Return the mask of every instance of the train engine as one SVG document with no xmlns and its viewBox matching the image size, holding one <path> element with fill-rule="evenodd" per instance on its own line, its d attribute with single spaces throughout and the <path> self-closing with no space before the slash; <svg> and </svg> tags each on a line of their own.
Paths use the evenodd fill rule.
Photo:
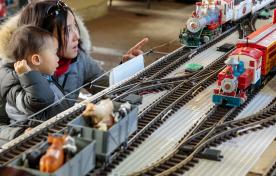
<svg viewBox="0 0 276 176">
<path fill-rule="evenodd" d="M 269 4 L 274 2 L 274 0 L 221 0 L 202 0 L 202 2 L 196 2 L 196 11 L 193 12 L 191 17 L 187 20 L 185 29 L 181 31 L 179 36 L 180 42 L 188 47 L 192 48 L 197 47 L 212 40 L 218 36 L 223 32 L 228 30 L 230 28 L 235 24 L 239 23 L 249 17 Z"/>
<path fill-rule="evenodd" d="M 191 18 L 189 18 L 186 24 L 186 28 L 185 31 L 181 31 L 179 38 L 181 43 L 187 46 L 194 47 L 196 47 L 202 44 L 202 43 L 206 43 L 213 39 L 213 36 L 216 36 L 221 33 L 220 21 L 219 20 L 221 16 L 220 7 L 216 4 L 211 4 L 199 2 L 197 2 L 196 5 L 197 9 L 196 10 L 193 14 Z"/>
<path fill-rule="evenodd" d="M 254 51 L 250 48 L 240 48 L 235 50 L 225 62 L 226 68 L 218 74 L 218 80 L 217 82 L 218 88 L 214 88 L 213 101 L 216 104 L 223 104 L 227 106 L 233 106 L 231 107 L 239 106 L 245 102 L 247 98 L 247 92 L 253 89 L 261 83 L 261 57 L 262 52 L 256 49 Z"/>
<path fill-rule="evenodd" d="M 213 98 L 212 96 L 213 102 L 217 105 L 223 104 L 227 106 L 237 107 L 241 105 L 246 99 L 249 92 L 254 89 L 260 86 L 261 82 L 265 82 L 269 75 L 275 75 L 276 65 L 276 10 L 274 10 L 274 18 L 272 23 L 264 26 L 251 34 L 247 37 L 239 41 L 236 45 L 236 49 L 229 55 L 229 59 L 225 62 L 226 64 L 226 68 L 218 74 L 217 88 L 214 89 Z"/>
</svg>

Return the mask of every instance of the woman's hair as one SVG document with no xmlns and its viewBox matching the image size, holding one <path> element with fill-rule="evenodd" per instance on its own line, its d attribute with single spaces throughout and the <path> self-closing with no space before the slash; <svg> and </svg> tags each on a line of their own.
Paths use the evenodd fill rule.
<svg viewBox="0 0 276 176">
<path fill-rule="evenodd" d="M 37 54 L 41 51 L 46 48 L 48 43 L 49 39 L 54 39 L 54 36 L 49 32 L 41 28 L 34 26 L 28 25 L 24 25 L 16 30 L 14 34 L 13 34 L 9 43 L 8 42 L 8 47 L 13 55 L 15 57 L 16 61 L 26 59 L 31 55 L 33 54 Z"/>
<path fill-rule="evenodd" d="M 34 1 L 28 4 L 23 10 L 20 17 L 18 22 L 18 26 L 30 24 L 44 29 L 52 33 L 53 35 L 55 31 L 56 36 L 54 36 L 58 39 L 59 51 L 63 52 L 67 45 L 67 41 L 69 35 L 67 27 L 67 18 L 69 11 L 75 17 L 73 12 L 63 1 L 59 0 L 47 0 L 45 1 L 40 1 L 34 2 Z M 81 46 L 81 41 L 79 41 L 79 48 L 82 49 L 80 46 Z M 78 31 L 80 31 L 79 28 L 78 24 L 76 23 Z"/>
</svg>

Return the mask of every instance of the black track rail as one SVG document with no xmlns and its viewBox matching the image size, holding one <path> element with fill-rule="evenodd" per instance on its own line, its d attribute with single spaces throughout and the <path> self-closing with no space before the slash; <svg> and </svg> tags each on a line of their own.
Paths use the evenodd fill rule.
<svg viewBox="0 0 276 176">
<path fill-rule="evenodd" d="M 187 171 L 197 163 L 199 162 L 199 158 L 195 155 L 207 147 L 212 146 L 216 146 L 221 143 L 232 138 L 248 133 L 253 130 L 261 129 L 275 124 L 276 120 L 276 99 L 274 99 L 271 104 L 264 110 L 256 114 L 243 119 L 235 120 L 230 121 L 226 122 L 226 119 L 232 118 L 234 109 L 222 108 L 215 108 L 213 113 L 212 110 L 207 117 L 208 121 L 203 121 L 203 124 L 200 124 L 198 128 L 194 129 L 191 136 L 183 139 L 175 150 L 169 156 L 165 157 L 161 160 L 151 166 L 133 174 L 134 175 L 155 175 L 182 174 Z M 256 127 L 252 125 L 260 125 Z M 241 129 L 241 132 L 236 132 Z M 212 116 L 214 118 L 209 118 Z M 185 150 L 180 150 L 184 148 Z"/>
<path fill-rule="evenodd" d="M 194 57 L 198 54 L 204 51 L 209 48 L 213 45 L 222 40 L 226 37 L 230 35 L 235 32 L 238 28 L 237 26 L 236 26 L 224 33 L 214 40 L 206 44 L 201 46 L 194 50 L 190 51 L 190 49 L 183 47 L 177 50 L 177 51 L 170 54 L 160 61 L 147 68 L 141 73 L 139 74 L 135 77 L 127 81 L 121 85 L 117 88 L 106 94 L 110 95 L 114 94 L 119 95 L 123 93 L 125 93 L 127 87 L 130 88 L 136 88 L 140 86 L 145 81 L 159 79 L 163 78 L 181 65 L 188 61 Z"/>
<path fill-rule="evenodd" d="M 184 81 L 160 99 L 154 103 L 141 113 L 139 115 L 138 126 L 138 130 L 132 135 L 130 137 L 128 144 L 128 146 L 125 151 L 115 156 L 113 162 L 101 171 L 101 174 L 105 174 L 109 172 L 117 165 L 136 148 L 150 135 L 160 126 L 174 113 L 178 110 L 184 105 L 188 102 L 200 92 L 210 85 L 216 81 L 217 73 L 224 68 L 224 60 L 226 59 L 227 53 L 226 54 L 214 62 L 208 67 L 190 78 Z"/>
</svg>

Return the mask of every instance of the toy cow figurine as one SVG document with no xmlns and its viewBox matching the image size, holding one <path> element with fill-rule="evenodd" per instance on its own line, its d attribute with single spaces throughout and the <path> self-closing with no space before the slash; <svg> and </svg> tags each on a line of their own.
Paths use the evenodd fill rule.
<svg viewBox="0 0 276 176">
<path fill-rule="evenodd" d="M 63 165 L 65 156 L 63 146 L 65 145 L 67 136 L 66 135 L 62 136 L 55 136 L 49 135 L 48 138 L 48 142 L 52 144 L 47 150 L 46 154 L 45 155 L 41 157 L 39 165 L 40 165 L 40 171 L 45 172 L 51 173 L 54 172 Z"/>
<path fill-rule="evenodd" d="M 107 131 L 115 122 L 113 115 L 113 111 L 114 107 L 113 102 L 109 99 L 104 99 L 106 100 L 101 100 L 100 103 L 95 105 L 96 104 L 88 103 L 86 106 L 86 108 L 82 114 L 84 118 L 89 118 L 91 119 L 92 127 L 98 128 L 100 130 Z"/>
</svg>

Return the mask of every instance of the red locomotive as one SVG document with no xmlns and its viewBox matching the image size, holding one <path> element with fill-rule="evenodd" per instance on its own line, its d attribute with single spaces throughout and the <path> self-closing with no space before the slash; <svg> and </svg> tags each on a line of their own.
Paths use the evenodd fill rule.
<svg viewBox="0 0 276 176">
<path fill-rule="evenodd" d="M 256 31 L 244 39 L 239 41 L 236 45 L 236 49 L 231 53 L 225 63 L 227 65 L 225 69 L 218 74 L 218 82 L 217 80 L 218 87 L 214 89 L 213 102 L 218 105 L 223 104 L 234 107 L 240 106 L 247 98 L 247 94 L 248 90 L 261 85 L 262 79 L 275 69 L 276 65 L 276 9 L 274 12 L 274 18 L 272 23 L 267 25 Z"/>
</svg>

